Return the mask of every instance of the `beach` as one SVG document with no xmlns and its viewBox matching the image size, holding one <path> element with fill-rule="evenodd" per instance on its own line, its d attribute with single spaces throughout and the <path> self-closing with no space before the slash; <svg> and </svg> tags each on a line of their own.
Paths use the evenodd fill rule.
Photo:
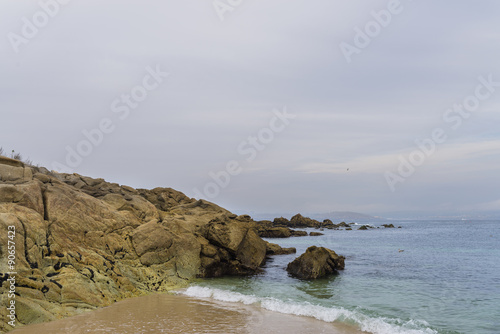
<svg viewBox="0 0 500 334">
<path fill-rule="evenodd" d="M 328 323 L 311 318 L 283 314 L 266 310 L 255 306 L 232 303 L 218 302 L 172 294 L 158 293 L 124 300 L 110 306 L 76 316 L 47 323 L 30 325 L 12 331 L 12 333 L 21 334 L 35 333 L 40 334 L 75 333 L 120 333 L 124 334 L 153 333 L 245 333 L 249 334 L 272 333 L 314 333 L 347 334 L 365 333 L 344 324 Z"/>
</svg>

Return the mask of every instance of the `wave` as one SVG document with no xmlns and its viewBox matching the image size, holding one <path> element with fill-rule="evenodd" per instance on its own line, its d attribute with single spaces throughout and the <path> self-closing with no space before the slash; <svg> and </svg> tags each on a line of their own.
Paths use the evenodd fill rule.
<svg viewBox="0 0 500 334">
<path fill-rule="evenodd" d="M 242 303 L 246 305 L 259 305 L 264 309 L 276 312 L 293 315 L 311 317 L 322 321 L 329 322 L 339 321 L 344 322 L 355 323 L 362 331 L 366 331 L 375 334 L 437 334 L 438 332 L 428 327 L 429 325 L 424 321 L 414 320 L 404 321 L 400 319 L 392 319 L 381 317 L 372 317 L 364 314 L 358 310 L 350 310 L 340 307 L 326 307 L 305 302 L 284 301 L 271 297 L 260 297 L 253 295 L 247 295 L 227 290 L 198 286 L 192 286 L 184 290 L 178 292 L 178 293 L 195 298 L 207 298 L 219 301 L 228 302 Z"/>
</svg>

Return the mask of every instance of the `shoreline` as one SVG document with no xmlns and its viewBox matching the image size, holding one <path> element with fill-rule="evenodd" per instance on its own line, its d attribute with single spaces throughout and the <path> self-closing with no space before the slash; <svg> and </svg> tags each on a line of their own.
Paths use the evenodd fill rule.
<svg viewBox="0 0 500 334">
<path fill-rule="evenodd" d="M 284 314 L 263 309 L 254 305 L 215 301 L 202 298 L 195 298 L 173 293 L 153 293 L 144 296 L 128 298 L 106 307 L 71 317 L 44 323 L 27 325 L 10 332 L 16 334 L 26 334 L 35 332 L 39 334 L 60 333 L 82 333 L 117 332 L 125 334 L 142 333 L 236 333 L 258 334 L 263 333 L 305 333 L 356 334 L 365 333 L 354 327 L 340 323 L 330 323 L 307 317 Z"/>
</svg>

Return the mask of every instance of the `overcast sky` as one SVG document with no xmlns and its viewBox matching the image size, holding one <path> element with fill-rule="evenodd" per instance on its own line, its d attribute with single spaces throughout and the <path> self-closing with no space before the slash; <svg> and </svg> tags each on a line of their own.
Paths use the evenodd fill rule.
<svg viewBox="0 0 500 334">
<path fill-rule="evenodd" d="M 141 188 L 172 187 L 192 197 L 203 197 L 236 212 L 262 213 L 352 211 L 384 216 L 405 211 L 447 215 L 500 211 L 500 1 L 417 1 L 251 0 L 83 1 L 51 0 L 31 1 L 3 0 L 0 5 L 0 147 L 19 152 L 41 165 Z"/>
</svg>

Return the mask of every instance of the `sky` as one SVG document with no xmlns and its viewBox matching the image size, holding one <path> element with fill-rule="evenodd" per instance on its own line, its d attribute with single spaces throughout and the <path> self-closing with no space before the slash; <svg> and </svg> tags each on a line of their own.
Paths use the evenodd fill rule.
<svg viewBox="0 0 500 334">
<path fill-rule="evenodd" d="M 500 214 L 500 26 L 498 1 L 438 1 L 232 0 L 103 1 L 53 0 L 25 1 L 5 0 L 0 3 L 0 144 L 8 153 L 13 150 L 49 169 L 97 177 L 138 188 L 172 187 L 191 197 L 207 199 L 237 213 L 320 213 L 334 211 L 352 211 L 387 217 L 407 215 L 481 215 Z"/>
</svg>

